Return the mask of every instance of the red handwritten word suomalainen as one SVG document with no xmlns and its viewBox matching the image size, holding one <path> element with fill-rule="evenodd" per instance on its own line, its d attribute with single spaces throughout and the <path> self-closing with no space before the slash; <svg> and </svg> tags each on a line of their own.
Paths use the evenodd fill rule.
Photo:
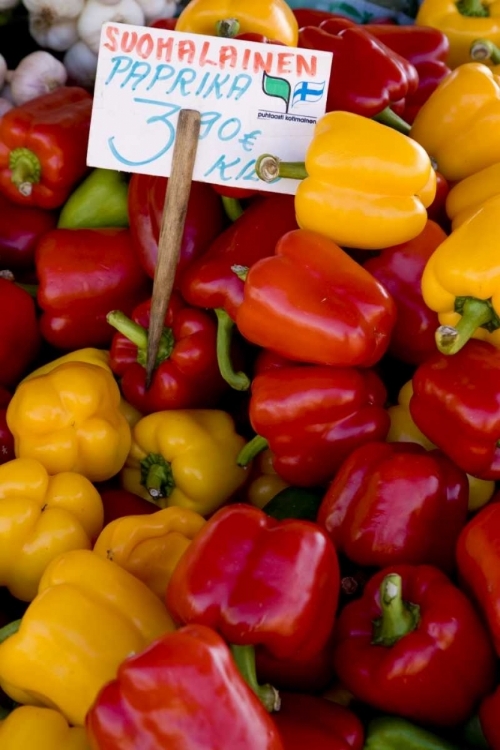
<svg viewBox="0 0 500 750">
<path fill-rule="evenodd" d="M 106 29 L 104 47 L 111 51 L 135 55 L 144 60 L 153 59 L 167 63 L 178 63 L 203 67 L 209 66 L 224 70 L 236 69 L 256 73 L 264 71 L 269 74 L 279 75 L 294 74 L 298 76 L 306 75 L 315 77 L 317 69 L 317 57 L 312 53 L 295 53 L 277 50 L 275 46 L 264 53 L 242 43 L 219 45 L 206 40 L 178 39 L 166 32 L 159 37 L 148 32 L 143 33 L 124 31 L 117 26 L 108 25 Z"/>
</svg>

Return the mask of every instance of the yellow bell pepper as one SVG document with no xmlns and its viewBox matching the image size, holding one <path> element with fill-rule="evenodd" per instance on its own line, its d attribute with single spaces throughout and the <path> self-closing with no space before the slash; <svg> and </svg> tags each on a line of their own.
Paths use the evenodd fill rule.
<svg viewBox="0 0 500 750">
<path fill-rule="evenodd" d="M 16 458 L 33 458 L 41 462 L 50 474 L 72 471 L 82 474 L 92 481 L 102 481 L 110 478 L 119 472 L 123 466 L 130 447 L 131 440 L 130 427 L 120 411 L 120 391 L 112 375 L 99 366 L 76 361 L 61 364 L 44 375 L 22 382 L 17 388 L 8 406 L 6 418 L 8 426 L 14 436 Z"/>
<path fill-rule="evenodd" d="M 313 138 L 306 153 L 305 168 L 299 164 L 280 162 L 279 158 L 266 155 L 261 156 L 256 165 L 257 175 L 270 183 L 277 177 L 301 179 L 295 198 L 296 215 L 299 226 L 330 238 L 343 247 L 354 247 L 364 249 L 380 249 L 411 240 L 422 232 L 427 220 L 426 207 L 432 203 L 436 190 L 436 176 L 430 160 L 423 148 L 402 133 L 365 117 L 342 111 L 334 111 L 327 114 L 317 122 Z"/>
<path fill-rule="evenodd" d="M 455 184 L 448 194 L 446 201 L 446 212 L 452 223 L 452 229 L 454 230 L 474 216 L 487 200 L 500 194 L 500 163 L 495 163 Z"/>
<path fill-rule="evenodd" d="M 72 725 L 83 726 L 86 714 L 102 687 L 115 677 L 117 668 L 127 656 L 140 652 L 160 635 L 174 630 L 173 622 L 165 607 L 147 586 L 116 564 L 88 550 L 77 550 L 59 556 L 47 568 L 41 580 L 38 594 L 28 607 L 16 632 L 0 644 L 0 687 L 15 701 L 24 704 L 57 708 Z"/>
<path fill-rule="evenodd" d="M 419 444 L 427 450 L 432 450 L 436 447 L 419 429 L 412 419 L 409 406 L 413 391 L 412 381 L 410 379 L 399 391 L 397 405 L 389 407 L 388 412 L 390 419 L 390 428 L 387 437 L 387 442 L 411 442 Z M 469 489 L 468 507 L 471 512 L 477 510 L 488 502 L 495 492 L 495 482 L 477 478 L 467 474 Z"/>
<path fill-rule="evenodd" d="M 457 68 L 441 82 L 418 112 L 410 132 L 410 137 L 419 143 L 435 161 L 439 172 L 449 181 L 457 182 L 495 163 L 500 161 L 500 141 L 498 134 L 500 127 L 500 79 L 487 67 L 480 63 L 468 63 Z"/>
<path fill-rule="evenodd" d="M 500 209 L 500 195 L 490 199 L 466 222 L 459 227 L 439 245 L 427 262 L 422 278 L 422 290 L 423 298 L 428 307 L 437 312 L 441 324 L 436 333 L 436 341 L 439 351 L 452 355 L 459 351 L 471 337 L 485 340 L 500 348 L 500 260 L 498 254 L 499 235 L 498 220 Z"/>
<path fill-rule="evenodd" d="M 97 366 L 111 373 L 110 358 L 108 351 L 89 347 L 73 351 L 66 354 L 41 366 L 27 375 L 21 382 L 27 381 L 39 376 L 48 374 L 61 364 L 65 364 L 69 362 L 83 362 Z"/>
<path fill-rule="evenodd" d="M 246 480 L 248 467 L 238 467 L 237 462 L 238 455 L 246 441 L 235 432 L 234 423 L 230 415 L 221 410 L 172 410 L 153 413 L 140 420 L 133 429 L 131 450 L 121 475 L 123 487 L 132 492 L 163 507 L 178 506 L 192 510 L 203 516 L 210 514 L 227 501 Z"/>
<path fill-rule="evenodd" d="M 60 554 L 75 549 L 91 549 L 103 526 L 103 505 L 99 494 L 90 481 L 83 476 L 72 472 L 66 472 L 50 477 L 41 463 L 32 459 L 15 459 L 0 466 L 0 585 L 6 586 L 15 597 L 24 601 L 31 601 L 36 595 L 41 577 L 48 564 Z"/>
<path fill-rule="evenodd" d="M 205 518 L 187 508 L 169 507 L 149 515 L 131 516 L 121 517 L 107 524 L 99 536 L 94 547 L 94 552 L 98 555 L 114 562 L 145 583 L 163 601 L 170 578 L 179 560 L 205 523 Z"/>
<path fill-rule="evenodd" d="M 81 727 L 70 727 L 64 717 L 57 711 L 53 709 L 30 706 L 22 706 L 15 709 L 0 723 L 0 749 L 5 750 L 90 750 L 90 746 L 85 729 Z"/>
<path fill-rule="evenodd" d="M 110 363 L 110 356 L 108 351 L 92 348 L 84 348 L 70 352 L 38 368 L 25 377 L 22 382 L 47 374 L 61 364 L 72 362 L 82 362 L 98 366 L 112 374 Z M 143 415 L 121 396 L 120 405 L 120 410 L 131 428 Z"/>
<path fill-rule="evenodd" d="M 473 42 L 480 37 L 490 40 L 496 44 L 500 43 L 500 4 L 494 0 L 461 0 L 457 2 L 450 0 L 423 0 L 416 17 L 415 24 L 419 26 L 428 26 L 438 29 L 446 35 L 450 44 L 450 48 L 447 63 L 449 67 L 454 68 L 470 61 L 470 49 Z"/>
<path fill-rule="evenodd" d="M 289 486 L 275 471 L 273 465 L 273 455 L 270 449 L 266 449 L 257 455 L 253 463 L 252 476 L 246 490 L 246 500 L 257 507 L 262 508 L 278 493 Z"/>
<path fill-rule="evenodd" d="M 296 46 L 298 41 L 298 23 L 289 5 L 283 0 L 225 0 L 191 0 L 181 13 L 176 24 L 176 31 L 189 32 L 209 35 L 234 36 L 238 34 L 250 32 L 263 35 L 272 40 L 279 41 L 287 45 Z"/>
</svg>

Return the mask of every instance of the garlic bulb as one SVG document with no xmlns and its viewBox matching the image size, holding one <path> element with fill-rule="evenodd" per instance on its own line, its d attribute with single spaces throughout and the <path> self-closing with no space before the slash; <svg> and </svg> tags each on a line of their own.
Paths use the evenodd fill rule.
<svg viewBox="0 0 500 750">
<path fill-rule="evenodd" d="M 84 0 L 23 0 L 23 4 L 29 12 L 38 15 L 50 13 L 55 22 L 65 19 L 75 19 L 79 17 L 83 9 L 85 2 Z"/>
<path fill-rule="evenodd" d="M 78 32 L 80 37 L 95 54 L 98 54 L 102 24 L 109 22 L 125 23 L 139 25 L 144 25 L 145 21 L 145 16 L 143 10 L 135 0 L 120 0 L 116 5 L 104 5 L 97 0 L 88 0 L 78 21 Z"/>
<path fill-rule="evenodd" d="M 13 104 L 20 105 L 37 97 L 50 92 L 66 83 L 67 73 L 63 64 L 47 51 L 36 51 L 23 58 L 10 77 L 10 82 Z"/>
<path fill-rule="evenodd" d="M 11 109 L 13 108 L 13 104 L 8 100 L 0 96 L 0 119 L 7 112 Z"/>
<path fill-rule="evenodd" d="M 7 77 L 7 64 L 3 56 L 0 53 L 0 91 L 6 81 Z"/>
<path fill-rule="evenodd" d="M 75 19 L 60 19 L 48 11 L 41 14 L 30 13 L 29 18 L 29 28 L 30 34 L 39 45 L 57 51 L 65 51 L 75 43 L 78 39 L 77 23 Z"/>
<path fill-rule="evenodd" d="M 6 79 L 7 82 L 3 87 L 0 92 L 0 96 L 11 103 L 14 104 L 12 96 L 11 86 L 10 86 L 8 74 L 12 72 L 10 71 L 9 70 Z"/>
<path fill-rule="evenodd" d="M 97 66 L 97 55 L 89 49 L 89 48 L 82 40 L 78 40 L 66 53 L 63 62 L 69 77 L 73 81 L 77 84 L 86 88 L 91 88 L 95 81 L 95 77 Z"/>
<path fill-rule="evenodd" d="M 19 4 L 19 0 L 0 0 L 0 12 L 6 11 L 11 9 L 15 7 Z"/>
<path fill-rule="evenodd" d="M 175 0 L 137 0 L 144 12 L 147 25 L 152 21 L 164 18 L 170 18 L 176 13 L 176 4 Z"/>
</svg>

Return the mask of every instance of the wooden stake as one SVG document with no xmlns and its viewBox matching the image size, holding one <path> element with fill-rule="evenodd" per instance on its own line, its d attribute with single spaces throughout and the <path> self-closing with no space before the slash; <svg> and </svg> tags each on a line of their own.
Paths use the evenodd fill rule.
<svg viewBox="0 0 500 750">
<path fill-rule="evenodd" d="M 168 182 L 158 245 L 158 258 L 154 278 L 149 328 L 146 373 L 146 384 L 148 388 L 155 367 L 159 344 L 163 329 L 165 316 L 172 290 L 180 252 L 196 154 L 200 129 L 200 114 L 197 110 L 182 109 L 179 115 L 173 154 L 171 173 Z"/>
</svg>

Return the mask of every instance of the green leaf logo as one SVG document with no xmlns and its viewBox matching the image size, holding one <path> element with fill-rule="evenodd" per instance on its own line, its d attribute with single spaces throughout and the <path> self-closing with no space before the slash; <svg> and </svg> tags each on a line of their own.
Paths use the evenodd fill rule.
<svg viewBox="0 0 500 750">
<path fill-rule="evenodd" d="M 262 87 L 265 94 L 271 97 L 281 98 L 285 103 L 286 107 L 285 111 L 287 112 L 291 94 L 291 87 L 289 81 L 282 78 L 269 76 L 265 71 L 263 74 Z"/>
</svg>

